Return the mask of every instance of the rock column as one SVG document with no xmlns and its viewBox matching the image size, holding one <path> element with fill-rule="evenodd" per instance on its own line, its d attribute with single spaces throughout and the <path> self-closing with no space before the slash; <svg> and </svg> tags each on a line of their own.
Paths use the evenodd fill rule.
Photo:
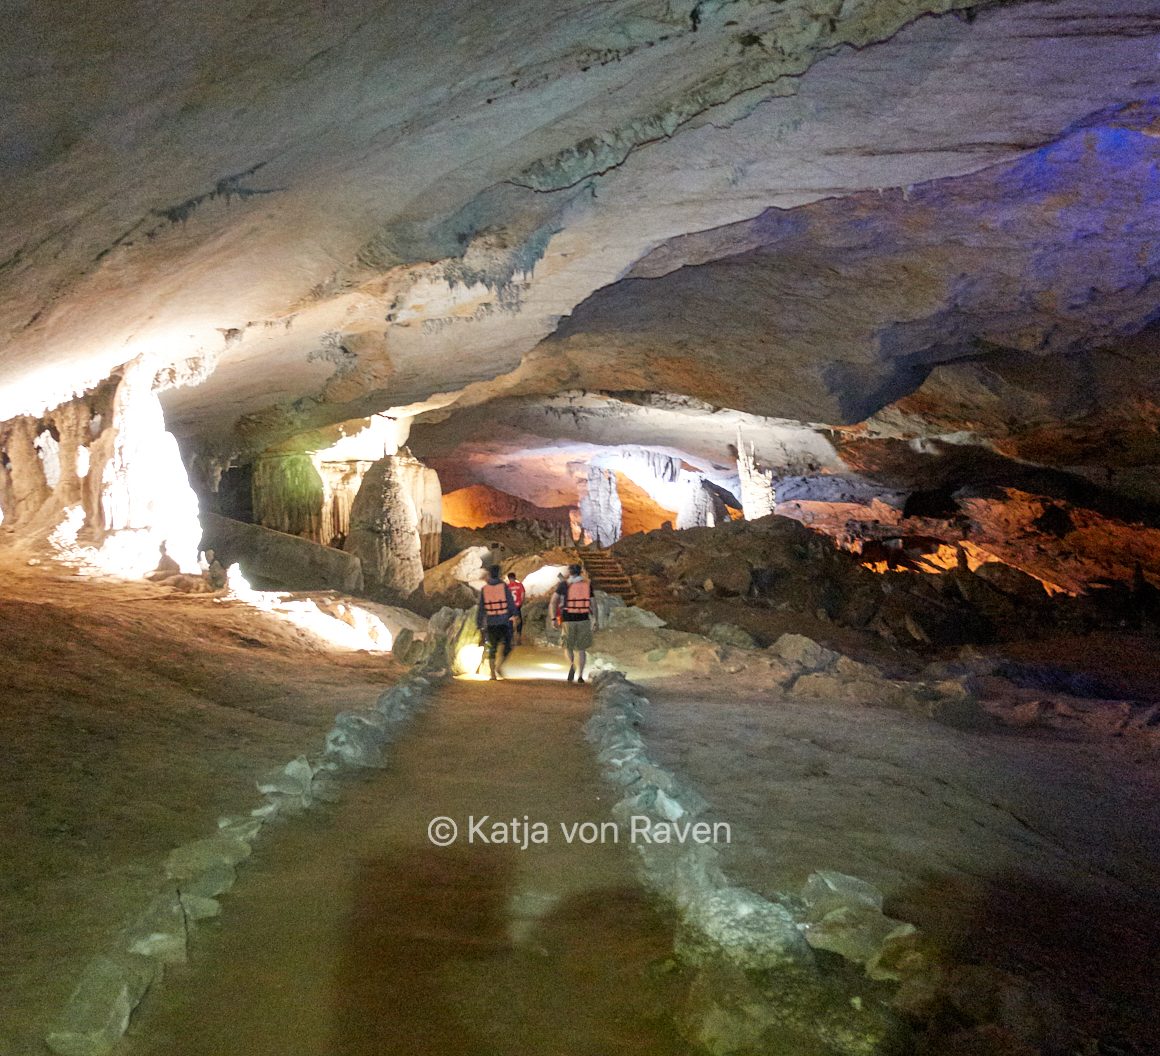
<svg viewBox="0 0 1160 1056">
<path fill-rule="evenodd" d="M 367 588 L 397 596 L 408 596 L 422 583 L 423 567 L 418 514 L 406 483 L 399 456 L 388 456 L 374 463 L 367 472 L 351 509 L 349 534 L 344 549 L 360 558 Z"/>
<path fill-rule="evenodd" d="M 771 514 L 775 511 L 776 499 L 773 471 L 760 468 L 757 463 L 755 455 L 755 446 L 751 443 L 747 448 L 742 436 L 740 427 L 738 427 L 737 438 L 737 463 L 740 480 L 740 495 L 745 520 L 754 520 Z"/>
<path fill-rule="evenodd" d="M 615 472 L 597 467 L 589 467 L 586 493 L 579 503 L 581 522 L 585 536 L 598 546 L 605 547 L 610 546 L 620 538 L 622 526 L 622 511 Z"/>
<path fill-rule="evenodd" d="M 323 508 L 324 487 L 323 481 L 310 456 L 305 454 L 263 455 L 254 462 L 252 485 L 253 511 L 255 522 L 265 527 L 327 544 L 330 536 L 324 539 Z"/>
</svg>

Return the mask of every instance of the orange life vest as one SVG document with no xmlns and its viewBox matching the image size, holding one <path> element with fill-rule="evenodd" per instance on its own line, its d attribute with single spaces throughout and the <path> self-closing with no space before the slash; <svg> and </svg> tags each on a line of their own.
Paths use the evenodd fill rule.
<svg viewBox="0 0 1160 1056">
<path fill-rule="evenodd" d="M 566 596 L 563 608 L 564 613 L 575 615 L 589 615 L 591 608 L 591 591 L 590 584 L 585 580 L 568 583 Z"/>
<path fill-rule="evenodd" d="M 502 582 L 500 583 L 486 583 L 482 589 L 485 615 L 491 617 L 508 615 L 507 589 Z"/>
</svg>

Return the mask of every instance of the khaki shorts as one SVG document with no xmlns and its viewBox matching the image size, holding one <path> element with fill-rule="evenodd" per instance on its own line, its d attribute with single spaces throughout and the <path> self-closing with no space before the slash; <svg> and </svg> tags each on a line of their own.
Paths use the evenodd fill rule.
<svg viewBox="0 0 1160 1056">
<path fill-rule="evenodd" d="M 562 643 L 565 648 L 584 650 L 591 648 L 593 641 L 593 635 L 592 624 L 590 619 L 575 621 L 564 621 L 561 626 L 562 630 Z"/>
</svg>

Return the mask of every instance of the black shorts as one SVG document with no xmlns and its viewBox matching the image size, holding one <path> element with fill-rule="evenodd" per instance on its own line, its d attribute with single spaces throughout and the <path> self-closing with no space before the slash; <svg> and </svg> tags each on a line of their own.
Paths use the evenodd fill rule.
<svg viewBox="0 0 1160 1056">
<path fill-rule="evenodd" d="M 488 654 L 494 655 L 499 645 L 503 643 L 505 656 L 511 652 L 512 646 L 511 642 L 512 632 L 512 626 L 510 622 L 504 624 L 487 627 L 485 632 Z"/>
</svg>

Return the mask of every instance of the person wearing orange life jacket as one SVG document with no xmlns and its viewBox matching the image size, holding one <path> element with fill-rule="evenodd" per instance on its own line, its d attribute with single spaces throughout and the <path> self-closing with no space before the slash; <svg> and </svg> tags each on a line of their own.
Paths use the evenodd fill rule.
<svg viewBox="0 0 1160 1056">
<path fill-rule="evenodd" d="M 485 648 L 492 680 L 498 679 L 502 666 L 512 650 L 512 619 L 517 610 L 512 594 L 507 585 L 500 579 L 500 566 L 494 565 L 489 568 L 489 578 L 482 587 L 477 613 L 477 626 L 484 637 Z M 501 642 L 504 648 L 502 658 L 497 665 L 496 654 Z"/>
<path fill-rule="evenodd" d="M 522 636 L 523 624 L 522 607 L 525 597 L 525 587 L 517 578 L 516 573 L 510 571 L 507 576 L 507 585 L 510 591 L 517 610 L 512 622 L 515 634 L 515 645 L 522 645 Z"/>
<path fill-rule="evenodd" d="M 584 673 L 587 650 L 593 645 L 593 634 L 596 629 L 596 615 L 590 582 L 582 578 L 582 568 L 578 563 L 569 567 L 569 578 L 558 586 L 549 604 L 549 617 L 553 619 L 559 616 L 562 633 L 562 644 L 567 653 L 570 664 L 567 680 L 585 684 Z"/>
</svg>

